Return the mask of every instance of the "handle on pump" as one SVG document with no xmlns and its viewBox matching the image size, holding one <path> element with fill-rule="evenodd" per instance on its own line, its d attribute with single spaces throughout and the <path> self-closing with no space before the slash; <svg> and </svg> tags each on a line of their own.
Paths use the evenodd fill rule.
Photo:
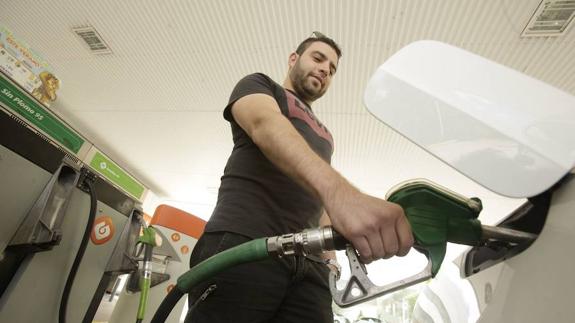
<svg viewBox="0 0 575 323">
<path fill-rule="evenodd" d="M 361 263 L 355 250 L 350 244 L 346 248 L 346 253 L 350 266 L 351 276 L 344 289 L 338 290 L 336 284 L 337 278 L 335 274 L 330 273 L 330 289 L 335 303 L 342 307 L 347 307 L 418 283 L 433 277 L 437 274 L 443 261 L 448 241 L 462 244 L 473 245 L 480 243 L 482 231 L 481 223 L 477 220 L 481 207 L 480 199 L 468 199 L 435 184 L 424 180 L 416 180 L 398 186 L 388 194 L 387 200 L 398 204 L 402 207 L 411 226 L 415 241 L 414 248 L 425 255 L 428 260 L 427 266 L 420 273 L 398 281 L 382 286 L 378 286 L 372 283 L 367 276 L 365 265 Z"/>
<path fill-rule="evenodd" d="M 336 273 L 330 271 L 329 280 L 330 289 L 334 302 L 341 307 L 346 307 L 354 305 L 377 297 L 418 283 L 426 280 L 431 277 L 431 262 L 429 262 L 425 269 L 420 273 L 404 279 L 382 286 L 378 286 L 372 283 L 367 275 L 367 271 L 364 264 L 360 261 L 355 250 L 352 245 L 347 245 L 346 249 L 346 253 L 349 263 L 351 272 L 351 276 L 343 290 L 338 290 L 336 283 L 338 279 Z"/>
</svg>

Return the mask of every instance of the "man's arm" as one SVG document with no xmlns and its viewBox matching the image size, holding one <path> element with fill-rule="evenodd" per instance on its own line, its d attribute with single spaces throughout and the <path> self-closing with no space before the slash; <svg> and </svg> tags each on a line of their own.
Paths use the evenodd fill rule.
<svg viewBox="0 0 575 323">
<path fill-rule="evenodd" d="M 231 112 L 235 120 L 273 164 L 289 176 L 318 197 L 322 202 L 334 228 L 353 244 L 366 264 L 378 258 L 388 258 L 394 255 L 406 255 L 414 241 L 410 227 L 401 207 L 395 204 L 362 193 L 354 187 L 311 149 L 305 140 L 281 113 L 276 101 L 270 95 L 260 94 L 251 94 L 241 98 L 233 104 Z"/>
</svg>

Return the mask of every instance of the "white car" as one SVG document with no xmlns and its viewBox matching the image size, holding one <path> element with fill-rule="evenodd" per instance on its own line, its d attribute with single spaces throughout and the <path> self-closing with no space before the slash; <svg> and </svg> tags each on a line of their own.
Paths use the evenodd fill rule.
<svg viewBox="0 0 575 323">
<path fill-rule="evenodd" d="M 570 248 L 575 240 L 575 184 L 573 173 L 575 161 L 575 97 L 516 71 L 455 47 L 433 41 L 419 41 L 403 48 L 378 69 L 367 86 L 364 101 L 369 111 L 380 120 L 472 180 L 499 195 L 523 199 L 524 203 L 508 214 L 502 214 L 497 226 L 538 234 L 538 238 L 530 245 L 520 245 L 493 241 L 481 246 L 470 248 L 452 261 L 444 262 L 438 275 L 425 287 L 418 300 L 413 314 L 414 322 L 575 322 L 575 307 L 572 303 L 575 298 L 575 259 Z"/>
</svg>

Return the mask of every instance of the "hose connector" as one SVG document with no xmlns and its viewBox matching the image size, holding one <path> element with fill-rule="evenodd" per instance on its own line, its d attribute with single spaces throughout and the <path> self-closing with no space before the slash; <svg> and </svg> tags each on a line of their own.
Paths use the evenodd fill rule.
<svg viewBox="0 0 575 323">
<path fill-rule="evenodd" d="M 329 226 L 319 228 L 309 229 L 300 232 L 271 237 L 267 239 L 267 249 L 269 253 L 278 257 L 297 255 L 303 256 L 313 254 L 320 254 L 326 251 L 334 250 L 341 244 L 337 242 L 341 237 Z"/>
</svg>

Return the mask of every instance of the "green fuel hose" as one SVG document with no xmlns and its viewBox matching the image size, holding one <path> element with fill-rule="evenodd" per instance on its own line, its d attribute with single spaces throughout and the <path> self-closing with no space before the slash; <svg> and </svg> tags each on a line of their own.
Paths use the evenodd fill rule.
<svg viewBox="0 0 575 323">
<path fill-rule="evenodd" d="M 226 250 L 207 259 L 192 268 L 187 272 L 178 278 L 177 284 L 169 293 L 160 305 L 150 323 L 164 323 L 172 309 L 182 296 L 199 283 L 229 268 L 240 264 L 267 259 L 270 255 L 267 249 L 266 238 L 256 239 Z"/>
<path fill-rule="evenodd" d="M 144 252 L 145 253 L 144 260 L 144 267 L 143 274 L 140 280 L 139 284 L 141 293 L 140 294 L 139 307 L 138 305 L 137 318 L 136 323 L 141 323 L 143 320 L 145 315 L 150 286 L 151 286 L 151 262 L 153 245 L 144 245 Z"/>
<path fill-rule="evenodd" d="M 149 291 L 151 285 L 152 265 L 152 256 L 153 248 L 157 246 L 155 228 L 147 226 L 142 217 L 138 217 L 143 227 L 143 233 L 139 239 L 139 243 L 142 243 L 144 247 L 143 270 L 143 274 L 140 280 L 140 290 L 141 290 L 136 323 L 140 323 L 143 321 L 146 309 Z"/>
</svg>

